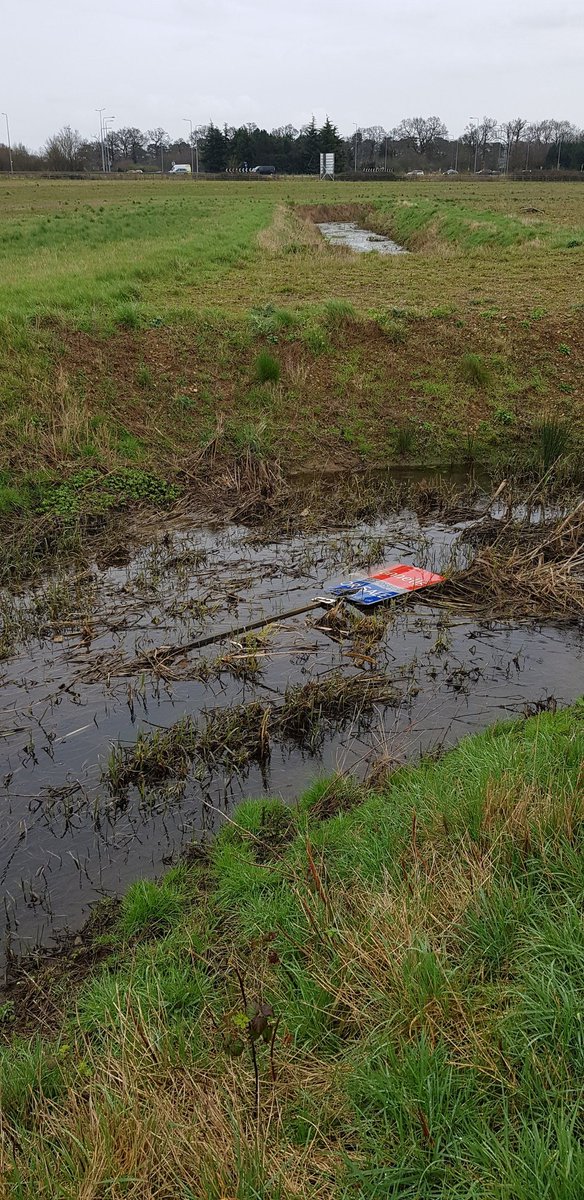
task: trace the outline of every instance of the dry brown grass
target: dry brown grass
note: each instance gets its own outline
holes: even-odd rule
[[[555,621],[572,621],[581,619],[584,614],[584,509],[581,503],[568,515],[542,528],[511,522],[493,523],[494,541],[480,548],[469,567],[454,574],[432,595],[432,599],[470,609],[476,614],[497,618],[545,618]]]
[[[342,1166],[340,1148],[317,1134],[305,1149],[292,1147],[282,1132],[282,1113],[288,1099],[304,1088],[322,1095],[323,1103],[342,1109],[334,1069],[316,1061],[298,1062],[291,1054],[275,1080],[262,1079],[258,1117],[253,1112],[254,1076],[249,1058],[233,1060],[224,1054],[210,1060],[206,1070],[167,1052],[162,1012],[159,1023],[145,1020],[138,1006],[132,1009],[119,997],[119,1032],[114,1051],[101,1051],[89,1041],[80,1046],[86,1071],[55,1104],[46,1101],[30,1113],[30,1147],[17,1143],[8,1125],[0,1130],[0,1170],[5,1190],[0,1195],[8,1200],[15,1152],[29,1156],[36,1197],[51,1200],[55,1195],[50,1159],[56,1146],[71,1182],[58,1195],[66,1200],[103,1200],[105,1184],[110,1200],[170,1200],[187,1195],[195,1200],[235,1196],[244,1180],[272,1179],[282,1196],[330,1198],[335,1195],[335,1179]]]
[[[279,204],[275,209],[271,224],[265,229],[261,230],[257,237],[258,244],[261,249],[273,255],[277,255],[288,252],[291,247],[306,248],[312,251],[321,252],[327,249],[326,244],[320,235],[313,222],[297,213],[295,209]]]

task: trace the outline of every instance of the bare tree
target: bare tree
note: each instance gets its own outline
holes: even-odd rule
[[[165,147],[169,145],[170,141],[168,133],[161,127],[157,127],[147,131],[145,137],[147,144],[147,148],[149,152],[155,154],[160,150],[161,146]]]
[[[481,122],[467,125],[461,139],[462,143],[469,147],[469,167],[480,164],[482,169],[484,168],[487,152],[490,146],[494,143],[497,127],[496,119],[485,116]]]
[[[542,144],[548,146],[558,146],[560,142],[571,141],[577,135],[577,131],[574,125],[566,120],[548,119],[539,123],[540,136]]]
[[[115,136],[118,149],[121,157],[127,159],[131,158],[134,163],[138,162],[140,155],[144,148],[145,136],[137,127],[124,127],[116,131]]]
[[[393,132],[393,136],[400,140],[408,141],[417,154],[424,155],[433,148],[437,140],[447,138],[448,132],[446,127],[439,117],[435,116],[428,117],[415,117],[403,119]]]
[[[48,166],[54,170],[73,170],[80,169],[82,165],[82,151],[85,144],[78,131],[67,125],[47,140],[44,151]]]
[[[505,135],[507,151],[506,160],[508,170],[512,165],[512,160],[523,132],[527,127],[527,120],[517,117],[505,122],[502,127]]]

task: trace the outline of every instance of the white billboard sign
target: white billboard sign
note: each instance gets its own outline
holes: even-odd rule
[[[334,179],[335,159],[334,153],[320,153],[320,179]]]

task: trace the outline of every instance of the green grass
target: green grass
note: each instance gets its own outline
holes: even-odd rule
[[[259,383],[276,382],[280,379],[280,367],[276,358],[267,351],[262,351],[257,357],[254,364],[255,376]]]
[[[462,359],[462,368],[465,378],[471,383],[481,386],[486,386],[489,382],[491,373],[488,366],[481,355],[473,352],[467,352]]]
[[[231,436],[220,449],[244,446],[268,407],[270,424],[264,451],[279,458],[286,470],[330,466],[387,465],[400,456],[386,430],[405,424],[416,429],[415,465],[463,460],[466,435],[487,424],[483,462],[497,475],[512,462],[533,467],[533,426],[542,411],[570,426],[574,465],[584,442],[580,387],[583,238],[579,186],[436,180],[402,183],[341,183],[333,201],[354,208],[375,227],[407,242],[413,253],[395,258],[340,253],[325,244],[302,214],[331,204],[332,191],[318,180],[280,180],[270,189],[250,181],[174,186],[177,181],[144,178],[82,181],[5,180],[0,229],[0,514],[20,513],[28,481],[50,477],[60,484],[89,464],[104,476],[137,467],[174,484],[193,462],[210,429],[229,428]],[[504,431],[492,412],[509,409],[509,395],[518,398],[514,427]]]
[[[552,418],[546,418],[539,423],[536,428],[536,440],[538,452],[544,472],[554,467],[566,454],[570,447],[570,432],[565,422]]]
[[[84,1195],[90,1175],[94,1193],[115,1196],[268,1197],[459,1200],[580,1200],[584,1175],[582,1107],[584,1080],[583,808],[580,767],[584,750],[584,706],[502,726],[465,741],[440,761],[399,770],[379,794],[337,777],[317,781],[292,810],[275,801],[247,801],[223,828],[208,865],[174,868],[160,884],[140,883],[130,888],[109,938],[112,959],[82,986],[75,1001],[64,993],[63,1021],[44,1042],[15,1040],[4,1047],[0,1069],[6,1167],[18,1200]]]
[[[353,305],[347,301],[342,299],[331,299],[326,302],[324,308],[326,321],[328,325],[333,327],[341,326],[347,322],[355,319],[356,313]]]

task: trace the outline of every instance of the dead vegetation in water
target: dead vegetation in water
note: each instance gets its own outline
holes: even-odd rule
[[[394,615],[394,608],[390,605],[381,605],[376,612],[364,613],[357,611],[341,599],[312,622],[314,628],[325,633],[334,641],[340,644],[350,643],[349,655],[362,666],[367,661],[374,663],[378,652]]]
[[[193,503],[202,503],[206,511],[214,517],[250,526],[263,541],[277,535],[300,533],[370,522],[389,513],[409,509],[418,516],[425,516],[432,512],[453,520],[468,519],[481,515],[475,508],[483,493],[476,481],[470,476],[461,482],[433,470],[414,478],[379,469],[367,469],[360,472],[339,470],[309,474],[285,475],[278,459],[268,458],[250,445],[243,453],[234,454],[226,437],[224,416],[220,414],[213,434],[198,457],[191,481]]]
[[[257,681],[262,673],[265,660],[269,654],[269,640],[273,630],[268,628],[256,634],[252,632],[242,635],[241,639],[231,643],[231,648],[217,658],[214,665],[217,673],[228,672],[233,678],[249,682]]]
[[[350,722],[360,723],[373,713],[377,705],[398,706],[402,700],[401,694],[391,679],[381,672],[346,676],[338,671],[328,677],[288,688],[279,704],[259,701],[208,711],[202,726],[187,716],[168,729],[146,734],[141,732],[131,747],[117,746],[112,749],[105,774],[111,793],[123,796],[131,785],[145,790],[170,778],[185,779],[194,763],[197,773],[209,774],[217,770],[225,771],[230,776],[241,772],[254,762],[264,769],[269,762],[272,742],[288,745],[315,755],[331,728],[341,728]]]
[[[469,539],[479,546],[472,563],[464,570],[454,574],[429,597],[430,602],[437,600],[465,608],[474,615],[495,618],[534,618],[555,621],[578,621],[584,619],[584,501],[570,513],[547,522],[535,524],[527,519],[522,520],[490,518],[469,533]]]

